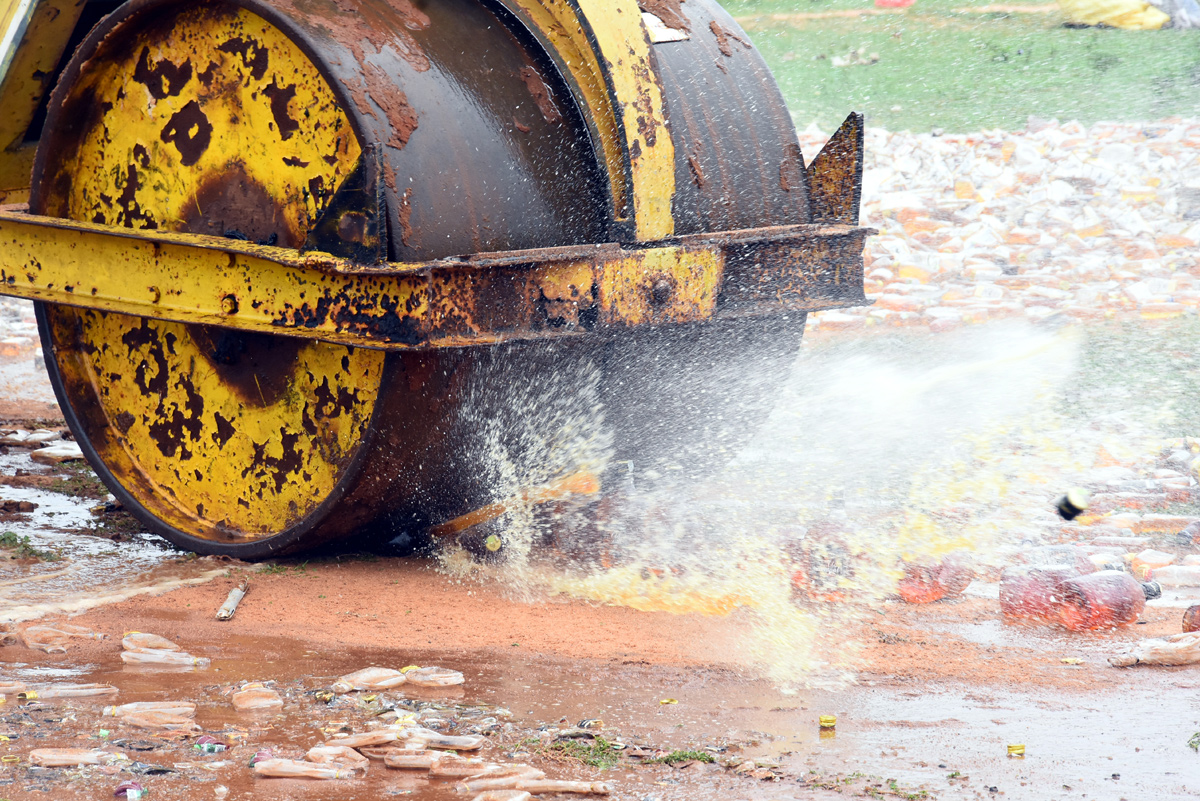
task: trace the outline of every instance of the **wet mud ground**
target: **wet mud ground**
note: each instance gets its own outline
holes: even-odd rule
[[[155,799],[283,799],[468,798],[447,781],[374,763],[362,779],[327,781],[256,778],[247,763],[259,748],[295,759],[324,740],[378,726],[387,707],[452,733],[486,732],[485,758],[534,764],[553,778],[606,781],[614,798],[665,801],[689,799],[956,798],[1103,799],[1184,798],[1200,795],[1200,759],[1186,744],[1200,728],[1200,671],[1195,667],[1114,669],[1105,660],[1124,644],[1177,631],[1187,590],[1150,603],[1139,624],[1112,633],[1072,634],[1046,626],[1010,626],[999,617],[994,573],[981,576],[960,600],[917,606],[886,600],[823,639],[823,647],[855,669],[854,683],[795,690],[765,679],[745,655],[744,634],[754,623],[739,611],[723,616],[655,612],[528,593],[493,579],[456,579],[425,559],[362,555],[285,560],[268,567],[181,555],[119,514],[91,514],[104,493],[83,468],[39,466],[19,447],[0,454],[0,499],[38,503],[33,512],[0,514],[0,530],[35,534],[36,546],[60,558],[0,560],[0,619],[19,631],[28,621],[72,623],[106,635],[102,641],[74,640],[65,654],[47,654],[14,642],[0,647],[0,678],[36,685],[97,681],[118,687],[116,701],[195,700],[200,728],[232,746],[224,753],[201,755],[187,738],[129,727],[99,713],[113,699],[7,700],[0,712],[0,799],[106,799],[123,779],[140,781]],[[349,694],[327,704],[320,695],[338,676],[366,666],[438,665],[462,671],[467,682],[460,689]],[[212,663],[203,670],[153,669],[122,664],[119,638],[131,629],[157,633]],[[104,747],[126,753],[131,761],[104,767],[41,769],[28,766],[28,751],[48,747]],[[274,681],[286,704],[274,712],[235,712],[228,695],[243,681]],[[55,425],[49,392],[33,376],[11,392],[12,409],[34,409],[23,421]],[[232,622],[213,618],[230,589],[248,578],[251,587]],[[654,762],[677,752],[707,753],[713,761]],[[821,732],[818,716],[837,715],[836,729]],[[1026,745],[1024,759],[1008,758],[1009,744]],[[600,720],[596,728],[573,731],[582,720]]]

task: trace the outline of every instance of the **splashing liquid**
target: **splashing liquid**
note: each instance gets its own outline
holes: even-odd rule
[[[558,594],[643,610],[730,618],[739,663],[786,686],[826,686],[852,679],[856,648],[851,633],[893,593],[906,561],[935,560],[955,550],[971,550],[977,562],[999,564],[1005,545],[1020,541],[1020,531],[1055,525],[1046,497],[1062,476],[1080,468],[1091,457],[1057,412],[1061,391],[1074,369],[1079,344],[1072,332],[999,325],[948,335],[805,344],[763,430],[722,472],[703,481],[651,487],[618,486],[617,500],[596,519],[597,509],[516,508],[502,519],[508,559],[496,564],[479,564],[452,549],[442,557],[447,571],[491,577],[532,599]],[[497,499],[584,467],[603,470],[612,443],[599,393],[600,371],[590,365],[568,382],[583,389],[573,394],[529,393],[525,427],[503,431],[480,419]],[[533,543],[597,537],[604,554],[565,562]],[[610,490],[617,469],[604,475]]]

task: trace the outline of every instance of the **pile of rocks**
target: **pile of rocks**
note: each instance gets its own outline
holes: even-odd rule
[[[1100,123],[1092,126],[1031,119],[1026,131],[949,135],[893,133],[878,129],[867,130],[861,223],[881,232],[868,240],[865,255],[866,290],[873,306],[820,313],[811,318],[817,330],[861,329],[870,326],[920,326],[936,332],[1002,317],[1100,319],[1122,315],[1158,319],[1198,313],[1200,300],[1200,119],[1169,119],[1156,123]],[[800,136],[804,153],[813,158],[827,137],[811,127]]]

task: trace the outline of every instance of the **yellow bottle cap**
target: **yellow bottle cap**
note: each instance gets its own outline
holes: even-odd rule
[[[821,715],[819,718],[819,725],[823,728],[831,728],[836,727],[837,719],[835,715]]]
[[[1009,756],[1025,756],[1025,744],[1011,744],[1007,746]]]
[[[495,552],[501,549],[503,542],[500,536],[494,534],[488,536],[485,540],[484,544],[487,550],[491,552]]]
[[[674,705],[678,703],[677,699],[670,698],[660,699],[660,704],[665,705]]]

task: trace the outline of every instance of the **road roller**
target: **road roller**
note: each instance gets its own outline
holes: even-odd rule
[[[861,249],[870,230],[858,226],[864,124],[853,113],[816,157],[806,161],[781,94],[745,32],[710,0],[0,0],[0,293],[34,300],[48,374],[73,437],[114,496],[148,528],[188,551],[256,560],[358,536],[468,532],[521,504],[557,503],[707,475],[735,454],[770,410],[770,399],[790,371],[809,311],[864,304]]]

